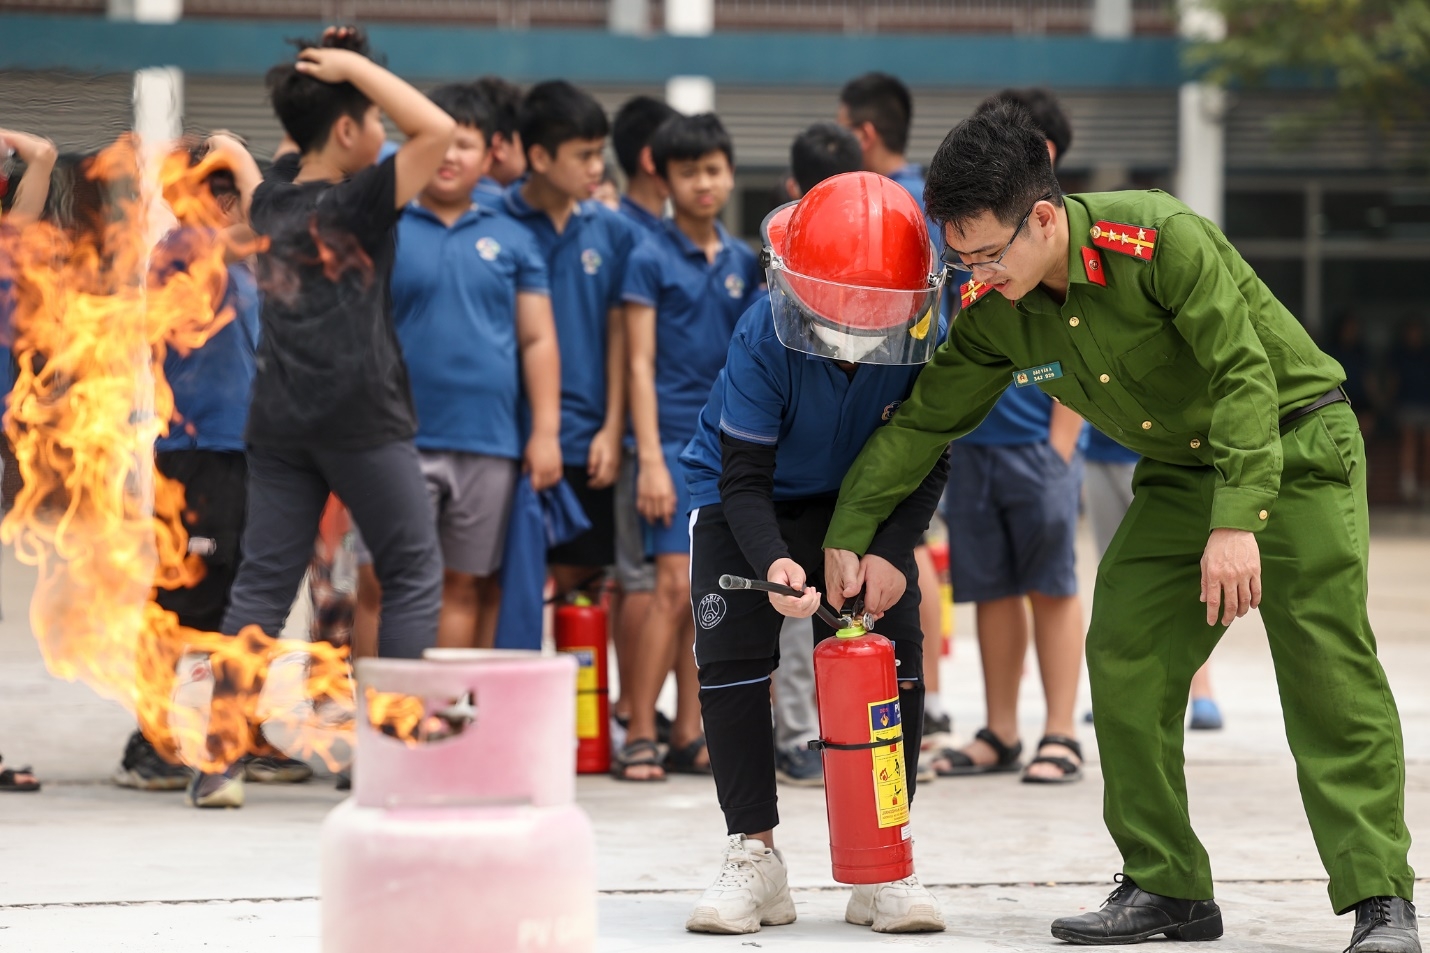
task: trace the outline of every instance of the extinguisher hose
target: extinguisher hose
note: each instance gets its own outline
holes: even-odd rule
[[[719,584],[723,590],[737,590],[741,589],[762,591],[797,598],[802,598],[806,594],[798,589],[776,583],[725,574],[720,577]],[[837,630],[845,627],[845,622],[821,601],[815,614],[828,625]]]
[[[854,751],[867,750],[900,744],[903,742],[903,735],[901,734],[894,738],[877,740],[863,743],[843,744],[819,740],[812,740],[807,743],[808,749],[812,751],[825,750]]]

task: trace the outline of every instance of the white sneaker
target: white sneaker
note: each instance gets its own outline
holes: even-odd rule
[[[703,893],[686,925],[687,931],[720,934],[745,934],[758,932],[762,925],[781,925],[795,922],[796,912],[788,891],[786,867],[779,852],[756,840],[744,840],[741,835],[731,835],[728,840],[723,868],[715,883]]]
[[[846,921],[857,925],[871,926],[875,932],[888,933],[940,932],[946,929],[936,900],[927,888],[922,885],[914,875],[898,881],[882,884],[856,885],[846,909]]]

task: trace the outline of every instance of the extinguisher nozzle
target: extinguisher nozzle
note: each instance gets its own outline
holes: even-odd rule
[[[730,590],[746,589],[751,588],[749,579],[729,574],[724,574],[719,579],[719,585],[721,589]]]

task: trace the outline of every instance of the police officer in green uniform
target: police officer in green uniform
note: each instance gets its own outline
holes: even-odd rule
[[[1335,912],[1357,911],[1350,953],[1419,951],[1404,812],[1405,761],[1399,720],[1366,613],[1368,534],[1363,441],[1342,390],[1343,369],[1321,351],[1213,224],[1158,190],[1061,196],[1040,131],[1020,107],[1008,104],[969,119],[949,133],[931,165],[925,196],[929,215],[943,225],[949,263],[973,274],[962,290],[963,310],[903,406],[868,442],[845,478],[825,542],[829,598],[836,605],[860,591],[861,561],[880,522],[918,485],[951,440],[975,428],[1009,382],[1039,387],[1145,458],[1136,471],[1134,502],[1100,565],[1086,652],[1105,784],[1105,821],[1124,858],[1118,887],[1100,910],[1055,921],[1053,935],[1077,944],[1124,944],[1163,935],[1182,940],[1213,939],[1223,932],[1208,857],[1189,824],[1182,726],[1191,680],[1232,620],[1259,606],[1266,627],[1305,810],[1325,869]]]

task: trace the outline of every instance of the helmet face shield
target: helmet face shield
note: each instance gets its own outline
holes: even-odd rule
[[[930,360],[938,341],[939,304],[943,287],[943,272],[929,274],[927,288],[908,290],[856,286],[819,279],[791,272],[780,259],[771,254],[767,277],[775,330],[781,343],[790,349],[841,362],[895,365],[923,364]]]

